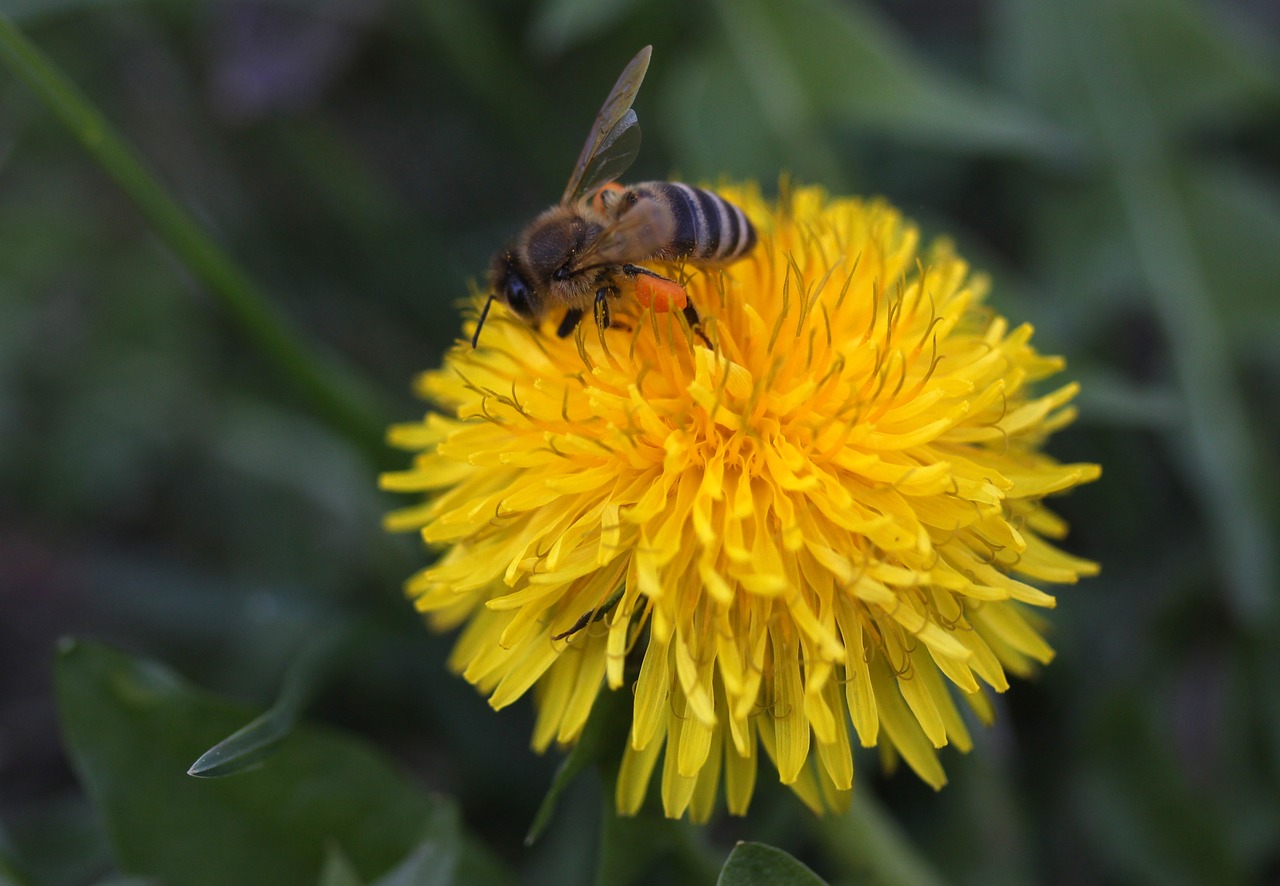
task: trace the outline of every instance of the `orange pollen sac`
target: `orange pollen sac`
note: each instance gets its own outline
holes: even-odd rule
[[[635,288],[636,299],[643,308],[651,307],[656,312],[665,312],[684,309],[688,302],[686,291],[680,284],[663,278],[641,275],[636,279]]]
[[[615,181],[607,183],[599,187],[591,197],[593,208],[598,212],[606,212],[610,201],[606,201],[605,196],[606,192],[622,192],[626,190],[626,187]]]

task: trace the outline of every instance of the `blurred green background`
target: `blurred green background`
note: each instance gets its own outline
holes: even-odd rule
[[[667,0],[127,2],[0,0],[3,10],[84,92],[302,338],[356,380],[365,413],[385,422],[421,415],[408,386],[459,335],[458,303],[497,245],[560,192],[592,117],[621,67],[646,42],[655,45],[650,74],[636,104],[646,141],[631,178],[755,178],[771,191],[782,173],[844,193],[885,195],[995,278],[991,302],[1014,321],[1033,321],[1041,350],[1065,355],[1083,389],[1080,420],[1048,447],[1060,459],[1102,462],[1103,480],[1056,503],[1073,527],[1066,547],[1103,563],[1102,576],[1061,591],[1049,636],[1060,656],[1036,681],[1016,683],[971,754],[943,753],[951,784],[937,795],[905,771],[884,777],[873,755],[860,757],[855,815],[819,823],[763,768],[751,816],[699,829],[649,819],[601,826],[600,789],[589,774],[568,789],[546,834],[530,849],[521,842],[559,761],[531,753],[528,704],[498,714],[442,665],[452,639],[429,636],[400,594],[400,582],[427,557],[411,539],[383,536],[376,471],[405,461],[308,392],[173,252],[12,67],[0,68],[0,816],[0,877],[31,884],[91,884],[164,852],[185,797],[129,772],[113,794],[69,763],[75,725],[60,723],[53,664],[59,636],[93,638],[167,664],[198,685],[259,709],[276,699],[288,667],[324,636],[307,729],[326,723],[412,774],[405,787],[452,796],[470,839],[520,883],[589,882],[600,864],[625,867],[639,883],[666,875],[698,883],[740,838],[773,843],[836,882],[1259,883],[1280,881],[1280,607],[1276,553],[1280,392],[1280,5],[1262,0],[993,0],[671,2]],[[89,736],[112,731],[66,688],[106,659],[80,648],[60,655],[64,709],[79,712]],[[222,844],[197,817],[183,829],[186,864],[217,866]],[[252,796],[236,812],[271,834],[279,810]],[[253,716],[237,707],[191,747],[201,750]],[[319,783],[317,805],[350,802],[341,784]],[[370,880],[397,856],[390,851],[354,864]],[[118,743],[147,757],[155,724]],[[129,823],[101,798],[129,794]],[[303,870],[329,849],[298,847]],[[177,876],[165,882],[252,882]]]

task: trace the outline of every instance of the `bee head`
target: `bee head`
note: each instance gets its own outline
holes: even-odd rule
[[[533,322],[541,315],[541,298],[530,284],[515,255],[509,249],[495,257],[491,271],[490,292],[523,319]]]

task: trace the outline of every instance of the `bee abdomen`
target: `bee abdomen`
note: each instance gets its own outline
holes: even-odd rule
[[[706,190],[677,182],[650,182],[634,187],[637,192],[651,197],[668,207],[674,217],[675,231],[670,243],[663,251],[663,257],[686,260],[697,263],[718,264],[734,261],[749,252],[756,242],[756,231],[741,208]]]

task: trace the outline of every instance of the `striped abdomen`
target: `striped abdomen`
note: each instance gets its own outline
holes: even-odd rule
[[[743,256],[753,248],[757,239],[755,229],[741,209],[709,191],[680,182],[644,182],[629,188],[638,196],[653,199],[671,210],[674,222],[674,233],[669,243],[654,257],[706,264],[729,263]]]

